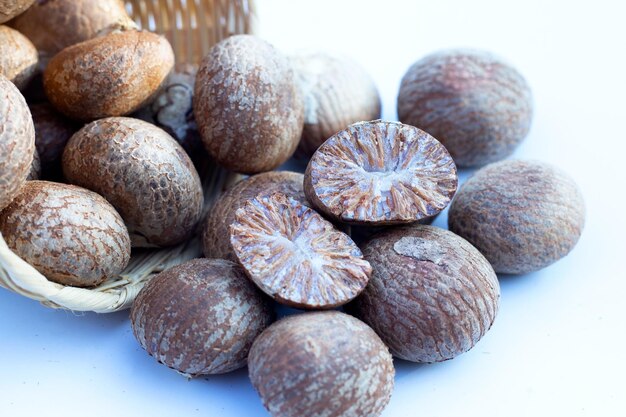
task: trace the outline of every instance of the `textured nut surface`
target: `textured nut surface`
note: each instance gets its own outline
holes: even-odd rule
[[[198,174],[188,156],[176,141],[160,128],[140,120],[122,117],[95,120],[76,133],[67,144],[63,156],[63,172],[70,182],[95,191],[107,198],[120,213],[127,225],[134,246],[167,246],[179,243],[189,238],[202,215],[203,191]]]
[[[272,170],[284,162],[294,153],[302,132],[304,113],[303,100],[295,82],[295,77],[289,60],[268,43],[252,35],[238,35],[227,38],[215,45],[202,63],[197,76],[195,87],[194,114],[206,149],[221,165],[234,171],[249,174]]]
[[[30,39],[39,51],[44,61],[46,61],[64,48],[93,38],[99,31],[113,24],[130,19],[125,11],[124,4],[121,0],[60,0],[46,1],[38,0],[27,11],[12,21],[11,25]]]
[[[364,69],[356,62],[345,57],[331,55],[320,52],[315,53],[302,53],[292,57],[296,80],[304,98],[305,119],[303,133],[296,153],[297,157],[310,158],[318,147],[327,139],[355,122],[372,120],[380,118],[381,110],[381,100],[374,81]]]
[[[97,285],[109,277],[119,274],[128,264],[130,257],[130,239],[122,218],[106,200],[97,194],[85,189],[70,185],[41,181],[28,181],[15,199],[0,215],[0,231],[11,249],[50,280],[66,285],[85,287]]]
[[[162,128],[177,140],[194,161],[206,158],[206,153],[193,114],[193,101],[194,87],[197,70],[197,66],[183,63],[179,63],[163,85],[163,89],[150,104],[137,112],[136,117],[154,124]]]
[[[18,193],[30,173],[35,147],[35,133],[32,118],[26,102],[17,88],[6,78],[0,74],[0,210],[7,206]]]
[[[36,0],[4,0],[0,2],[0,24],[8,21],[14,17],[22,13],[32,5]]]
[[[416,362],[436,362],[450,359],[472,348],[491,326],[497,313],[500,293],[498,280],[488,261],[468,242],[448,231],[430,226],[416,225],[391,230],[376,236],[363,245],[364,256],[372,265],[373,271],[370,283],[362,295],[356,299],[353,306],[355,314],[373,328],[397,357]]]
[[[6,26],[0,25],[0,73],[6,77],[12,82],[21,90],[25,88],[35,74],[37,68],[38,58],[37,50],[27,37],[26,37],[19,32]]]
[[[358,295],[366,287],[372,268],[363,258],[362,253],[349,236],[335,229],[333,225],[313,210],[281,192],[248,200],[236,213],[235,220],[230,227],[230,241],[235,254],[251,279],[266,293],[281,303],[300,308],[332,308],[346,303]]]
[[[245,366],[250,348],[255,338],[272,322],[273,313],[266,299],[246,277],[241,267],[229,261],[210,259],[196,259],[166,270],[150,280],[138,295],[131,310],[131,321],[134,334],[142,347],[158,361],[188,376],[225,373]]]
[[[575,183],[567,174],[548,164],[532,161],[509,160],[489,165],[478,171],[462,186],[450,208],[448,221],[450,230],[465,238],[480,250],[492,264],[496,272],[517,274],[531,272],[545,267],[565,256],[574,248],[583,230],[585,219],[585,205],[582,194]]]
[[[27,178],[27,181],[37,180],[41,178],[41,162],[39,154],[35,149],[32,165]]]
[[[51,103],[60,111],[70,117],[80,120],[88,120],[129,114],[145,105],[159,89],[174,64],[174,56],[171,46],[164,37],[146,31],[126,30],[91,39],[64,49],[51,59],[44,73],[44,88]]]
[[[314,207],[327,215],[340,221],[358,224],[390,224],[414,222],[437,214],[447,206],[456,190],[458,181],[456,167],[448,152],[436,139],[417,128],[399,123],[382,121],[356,123],[333,136],[318,149],[307,166],[304,185],[306,196]]]
[[[460,167],[480,166],[508,157],[526,136],[530,128],[532,116],[532,98],[530,89],[524,78],[516,69],[489,53],[475,50],[447,50],[427,56],[413,65],[403,77],[398,98],[398,114],[401,121],[418,127],[428,132],[444,144]]]
[[[306,204],[303,188],[303,182],[304,176],[300,173],[280,171],[273,171],[254,175],[237,183],[219,197],[212,207],[207,216],[203,230],[203,245],[204,255],[209,258],[220,258],[235,261],[237,260],[230,243],[230,234],[229,227],[235,219],[235,213],[248,200],[260,195],[268,195],[279,192],[296,199]]]
[[[252,347],[249,358],[249,374],[253,385],[259,393],[264,405],[274,417],[292,417],[313,416],[336,417],[375,417],[380,415],[390,399],[394,382],[394,370],[391,356],[387,348],[373,330],[353,317],[334,311],[304,314],[287,317],[272,325],[257,338]]]
[[[61,160],[64,148],[71,137],[79,128],[77,124],[67,118],[58,112],[48,103],[38,103],[30,106],[32,116],[35,130],[35,145],[41,159],[42,170],[44,175],[55,174],[61,171]]]

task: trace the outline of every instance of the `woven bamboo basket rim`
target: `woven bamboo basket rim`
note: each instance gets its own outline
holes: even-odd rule
[[[129,308],[142,287],[156,274],[170,267],[202,255],[200,238],[198,232],[191,240],[170,248],[134,250],[129,264],[122,273],[108,279],[102,284],[94,288],[81,288],[62,285],[49,280],[10,249],[0,233],[0,286],[37,301],[48,307],[83,312],[111,313]],[[125,2],[128,12],[138,26],[166,36],[171,43],[178,63],[199,64],[212,45],[233,34],[255,33],[256,17],[253,0],[133,0]],[[205,212],[221,191],[242,177],[212,165],[202,174],[205,197]]]
[[[176,246],[159,249],[140,249],[134,250],[128,265],[120,274],[109,278],[99,286],[92,288],[82,288],[66,286],[51,281],[11,250],[0,232],[0,286],[26,297],[36,300],[49,307],[83,312],[89,311],[100,313],[109,313],[130,308],[135,298],[141,289],[152,277],[166,269],[203,255],[199,232],[189,240]],[[214,165],[205,177],[204,187],[205,197],[205,211],[209,209],[211,203],[220,193],[243,176],[228,172]]]
[[[256,33],[257,20],[254,0],[125,0],[127,10],[135,22],[139,27],[165,35],[172,45],[176,55],[177,63],[199,64],[212,45],[227,37],[235,34]]]

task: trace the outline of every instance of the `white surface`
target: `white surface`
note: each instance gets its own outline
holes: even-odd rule
[[[413,61],[438,48],[464,46],[489,49],[512,61],[528,79],[534,91],[536,110],[532,132],[515,156],[549,161],[568,171],[579,182],[588,204],[587,226],[577,248],[567,258],[538,273],[502,279],[502,306],[493,328],[473,350],[447,363],[420,366],[398,361],[396,389],[384,417],[441,416],[626,416],[626,317],[623,298],[626,293],[624,195],[626,65],[625,54],[626,33],[623,20],[626,10],[621,1],[422,1],[286,1],[260,0],[260,20],[264,37],[286,51],[302,47],[334,50],[351,54],[373,74],[384,99],[384,118],[395,119],[395,99],[401,76]],[[103,316],[53,311],[0,288],[0,416],[174,416],[249,417],[266,415],[243,370],[227,376],[188,381],[156,362],[139,348],[131,333],[127,312]],[[444,217],[435,224],[445,226]]]

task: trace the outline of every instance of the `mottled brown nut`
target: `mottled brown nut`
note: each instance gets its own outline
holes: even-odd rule
[[[128,227],[134,247],[167,246],[179,243],[190,237],[202,215],[203,191],[198,174],[188,156],[176,141],[160,128],[140,120],[122,117],[117,117],[95,121],[87,125],[73,136],[68,143],[63,154],[63,171],[69,182],[88,188],[104,196],[121,214]]]
[[[35,130],[35,145],[41,159],[42,171],[45,176],[54,176],[61,172],[61,159],[65,146],[73,134],[79,129],[79,125],[67,118],[57,111],[48,103],[38,103],[30,106],[32,116]]]
[[[203,245],[204,255],[209,258],[220,258],[235,261],[237,260],[230,243],[230,234],[229,227],[234,222],[236,211],[243,206],[246,201],[260,195],[268,195],[279,192],[296,199],[302,203],[306,204],[303,188],[303,175],[299,173],[280,171],[274,171],[255,175],[237,183],[219,197],[212,207],[207,216],[203,230]]]
[[[447,50],[427,56],[413,65],[407,72],[402,81],[398,98],[398,114],[401,121],[418,127],[428,132],[442,142],[452,155],[457,165],[464,167],[480,166],[508,157],[526,136],[530,128],[532,116],[532,98],[530,89],[526,81],[516,69],[489,53],[483,51],[465,50]]]
[[[21,90],[25,88],[34,76],[37,68],[38,58],[37,51],[29,39],[17,31],[6,26],[0,25],[0,73],[6,77],[12,82]]]
[[[121,0],[57,0],[51,1],[39,0],[23,14],[11,21],[10,25],[25,35],[33,42],[40,54],[42,60],[45,64],[53,56],[64,48],[93,38],[101,30],[116,23],[131,20],[125,11],[124,4]]]
[[[188,377],[207,374],[219,374],[233,371],[246,365],[248,353],[254,340],[273,321],[273,313],[268,301],[246,277],[241,267],[229,261],[210,259],[196,259],[166,270],[149,281],[136,298],[131,311],[131,321],[134,334],[142,347],[158,361]]]
[[[4,0],[0,2],[0,24],[8,21],[22,13],[30,7],[36,0]]]
[[[287,317],[272,325],[257,338],[252,347],[249,358],[249,374],[253,385],[260,395],[264,405],[273,417],[294,417],[313,416],[336,417],[375,417],[380,415],[390,400],[394,383],[394,369],[391,356],[387,348],[373,330],[353,317],[334,311],[304,314]]]
[[[31,114],[23,97],[13,83],[0,74],[0,210],[6,207],[17,194],[29,175],[35,150],[35,133]]]
[[[80,120],[88,120],[130,114],[148,103],[158,91],[174,64],[174,56],[171,46],[164,37],[149,32],[130,29],[130,30],[117,31],[65,48],[51,59],[44,73],[44,86],[48,99],[59,111],[72,118]]]
[[[201,64],[195,84],[194,113],[205,147],[218,163],[233,171],[250,174],[272,170],[284,162],[294,153],[302,132],[304,114],[303,99],[295,83],[295,78],[289,60],[268,43],[252,35],[236,35],[228,38],[215,45]]]
[[[296,154],[299,158],[310,158],[318,147],[331,136],[344,129],[355,122],[372,120],[380,118],[381,110],[381,101],[378,91],[374,82],[367,72],[356,62],[345,57],[336,56],[320,53],[304,53],[291,57],[298,85],[304,97],[305,116],[303,133]]]
[[[197,66],[184,63],[179,63],[163,85],[163,89],[153,101],[136,113],[136,117],[161,127],[179,142],[195,163],[208,158],[197,127],[193,113],[193,97]]]
[[[130,239],[122,218],[106,200],[97,194],[76,186],[43,181],[28,181],[14,200],[0,215],[0,230],[9,247],[17,254],[50,280],[65,285],[81,287],[91,287],[99,284],[109,277],[119,274],[128,264],[130,257]]]
[[[40,179],[41,177],[41,162],[39,154],[35,149],[33,161],[27,178],[27,181],[31,181]]]
[[[448,222],[450,230],[465,238],[480,250],[493,266],[496,272],[518,274],[539,270],[562,258],[574,248],[583,230],[585,219],[585,205],[582,194],[573,180],[560,170],[543,162],[510,160],[489,165],[478,171],[463,185],[450,207]]]
[[[332,308],[347,303],[358,295],[367,286],[372,267],[363,258],[362,253],[349,236],[335,229],[333,225],[313,210],[294,199],[281,193],[275,193],[268,196],[260,196],[247,201],[236,213],[235,220],[230,227],[230,241],[235,254],[253,282],[278,302],[297,308],[318,309]]]
[[[356,315],[372,327],[397,357],[416,362],[437,362],[450,359],[472,348],[492,325],[498,309],[500,292],[497,277],[489,263],[471,244],[451,232],[430,226],[416,225],[391,230],[376,236],[363,246],[363,253],[372,265],[373,271],[370,284],[351,306]]]
[[[347,223],[378,225],[416,222],[426,217],[434,216],[447,206],[456,190],[458,181],[456,166],[446,149],[433,137],[412,126],[378,120],[353,124],[329,139],[315,152],[306,169],[304,187],[307,198],[315,208],[334,219]]]

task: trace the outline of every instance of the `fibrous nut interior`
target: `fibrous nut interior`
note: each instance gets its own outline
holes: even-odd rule
[[[456,167],[449,153],[438,141],[426,133],[412,126],[378,120],[354,124],[330,138],[316,152],[308,165],[305,176],[305,191],[308,199],[317,209],[341,221],[364,224],[389,224],[414,222],[437,214],[447,206],[456,190],[458,181]]]
[[[313,308],[329,308],[344,304],[354,298],[366,287],[371,271],[369,263],[363,259],[361,251],[347,235],[335,229],[332,224],[311,209],[296,200],[281,193],[251,199],[237,211],[234,223],[230,226],[232,246],[239,260],[255,283],[265,292],[279,301],[296,307]]]

